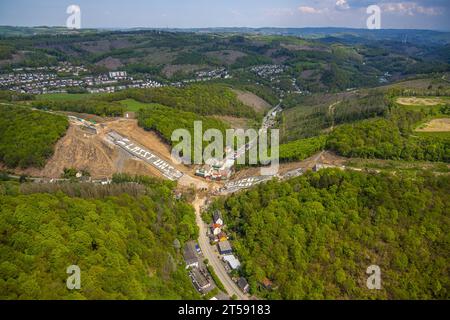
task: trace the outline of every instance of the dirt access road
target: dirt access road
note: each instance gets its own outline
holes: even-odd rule
[[[194,206],[196,213],[196,222],[199,227],[199,235],[198,242],[201,249],[205,258],[208,259],[209,263],[224,286],[229,296],[237,295],[238,300],[247,300],[250,298],[240,290],[237,285],[231,278],[226,271],[222,263],[218,254],[214,251],[214,247],[210,245],[208,236],[207,235],[207,226],[203,221],[201,217],[201,207],[204,203],[206,199],[197,197],[192,204]]]

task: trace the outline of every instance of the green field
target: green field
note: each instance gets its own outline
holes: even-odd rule
[[[127,112],[128,111],[136,112],[142,109],[146,109],[152,106],[151,105],[151,104],[144,103],[137,101],[133,99],[126,99],[124,100],[118,101],[127,108]]]

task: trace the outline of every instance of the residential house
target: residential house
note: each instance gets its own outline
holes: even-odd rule
[[[250,288],[248,283],[246,279],[242,277],[238,280],[237,284],[240,289],[245,293],[248,293]]]
[[[221,225],[213,224],[211,227],[211,232],[214,236],[218,236],[222,231],[221,230]]]
[[[232,270],[236,270],[240,268],[241,264],[239,260],[233,255],[227,255],[223,257],[223,259],[229,266]]]
[[[225,232],[224,234],[223,230],[218,236],[217,234],[217,240],[221,242],[229,240],[228,239],[228,238],[226,234]]]
[[[222,218],[221,212],[218,210],[216,210],[213,215],[213,220],[214,224],[218,225],[223,226],[224,222]]]
[[[183,254],[186,265],[186,269],[194,267],[197,268],[199,267],[199,262],[197,254],[194,248],[194,243],[192,242],[188,242],[185,247],[184,249],[184,253]]]
[[[206,276],[206,273],[198,268],[193,268],[189,273],[191,278],[193,282],[198,291],[202,292],[212,286],[210,282]]]
[[[232,254],[233,251],[232,250],[231,243],[230,245],[229,241],[222,241],[224,242],[219,242],[218,245],[219,253],[222,255],[227,255]]]

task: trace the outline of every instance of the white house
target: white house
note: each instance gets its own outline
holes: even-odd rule
[[[224,222],[222,218],[221,214],[219,210],[216,210],[213,215],[213,221],[215,225],[219,225],[223,226]]]

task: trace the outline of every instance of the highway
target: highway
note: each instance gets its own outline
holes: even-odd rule
[[[196,222],[199,227],[199,237],[198,242],[201,249],[205,258],[209,260],[209,265],[213,268],[217,276],[220,280],[224,286],[229,296],[237,295],[238,300],[249,300],[248,296],[243,293],[233,281],[226,271],[218,255],[214,250],[214,247],[210,245],[209,239],[207,235],[207,225],[203,221],[201,217],[201,206],[204,204],[205,200],[197,197],[193,203],[196,213]]]

